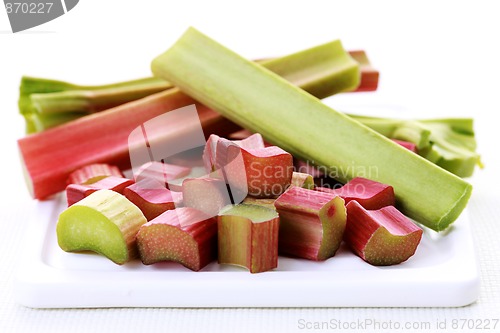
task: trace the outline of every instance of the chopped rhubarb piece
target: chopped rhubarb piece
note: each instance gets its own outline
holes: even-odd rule
[[[163,261],[171,261],[179,263],[192,270],[198,271],[217,258],[217,222],[215,218],[208,217],[203,213],[193,208],[188,207],[184,207],[164,212],[156,218],[142,226],[137,234],[137,245],[142,262],[147,265]]]
[[[232,203],[224,180],[213,178],[189,178],[184,180],[182,186],[182,193],[185,206],[195,208],[210,216],[216,216],[222,208]]]
[[[365,209],[374,210],[387,206],[395,206],[395,197],[394,190],[392,186],[380,183],[375,181],[360,177],[356,177],[340,188],[336,189],[332,189],[321,187],[316,187],[315,190],[322,192],[330,193],[342,197],[345,201],[346,204],[354,200],[360,203]]]
[[[230,264],[245,267],[252,273],[257,273],[267,271],[276,268],[278,264],[278,250],[279,218],[277,213],[273,210],[259,206],[242,204],[230,206],[223,209],[218,217],[218,262],[221,264]]]
[[[125,178],[109,176],[94,183],[86,185],[75,184],[71,184],[67,186],[66,191],[68,207],[88,196],[96,191],[104,189],[111,190],[118,193],[123,194],[123,190],[128,186],[134,184],[134,181]]]
[[[311,174],[297,172],[293,172],[292,176],[291,185],[308,189],[314,189],[314,179]]]
[[[109,176],[124,177],[123,173],[122,173],[118,167],[111,165],[103,163],[97,163],[85,166],[76,170],[69,175],[67,183],[70,184],[91,184],[96,182],[104,178]]]
[[[138,207],[143,213],[148,221],[152,220],[164,212],[168,210],[174,209],[182,204],[182,193],[171,191],[164,186],[164,184],[151,179],[144,179],[123,189],[123,195]]]
[[[191,172],[192,168],[182,166],[153,161],[154,162],[149,162],[141,166],[135,174],[135,181],[138,182],[144,179],[151,179],[163,183],[168,188],[169,181],[181,178],[187,176]]]
[[[276,200],[274,204],[279,214],[280,218],[279,249],[280,253],[317,261],[324,260],[334,256],[341,243],[346,223],[346,209],[342,198],[325,193],[305,189],[297,187],[291,187]]]
[[[264,148],[265,146],[262,136],[257,133],[249,136],[241,140],[228,140],[213,134],[208,138],[203,154],[204,165],[205,165],[207,172],[212,172],[222,168],[227,164],[227,150],[229,146],[234,145],[246,149],[255,149]]]
[[[415,153],[417,153],[417,147],[414,143],[406,141],[394,139],[391,140],[406,148],[411,151]]]
[[[233,146],[229,146],[227,152],[227,161],[237,161],[239,162],[229,163],[225,166],[226,179],[231,188],[241,189],[241,191],[247,191],[249,195],[260,198],[276,197],[283,193],[290,185],[293,172],[293,159],[291,155],[279,147],[274,146],[257,149],[245,149]]]
[[[58,243],[62,250],[69,252],[74,252],[90,250],[101,254],[118,264],[122,264],[137,256],[136,241],[136,235],[139,229],[147,220],[139,209],[122,195],[110,190],[99,190],[63,211],[59,216],[56,229]]]
[[[377,90],[379,78],[379,71],[374,68],[371,64],[365,52],[361,50],[357,50],[355,51],[349,51],[350,56],[359,63],[361,75],[360,83],[358,87],[353,92],[373,91]]]
[[[388,206],[378,210],[365,210],[357,201],[351,201],[347,206],[347,223],[344,238],[346,242],[358,256],[367,262],[373,265],[391,265],[398,264],[405,261],[414,254],[421,239],[423,231],[393,206]]]

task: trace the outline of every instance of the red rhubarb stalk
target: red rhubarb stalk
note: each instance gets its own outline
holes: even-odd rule
[[[274,146],[257,149],[244,149],[239,147],[231,146],[227,148],[227,161],[234,161],[226,164],[225,173],[228,184],[233,188],[237,188],[241,187],[242,191],[247,191],[249,195],[260,198],[270,198],[279,196],[290,186],[293,172],[293,159],[291,155],[279,147]]]
[[[279,249],[280,253],[316,261],[325,260],[331,257],[335,254],[341,243],[346,223],[346,210],[344,204],[344,200],[337,196],[321,192],[309,190],[293,186],[289,189],[276,200],[274,204],[279,214],[280,218]]]
[[[142,226],[137,234],[137,245],[142,262],[147,265],[163,261],[173,261],[179,263],[192,270],[198,271],[204,267],[212,261],[216,259],[217,247],[217,223],[215,218],[210,218],[201,212],[193,208],[185,207],[167,211]]]
[[[414,254],[421,239],[423,231],[393,206],[388,206],[378,210],[365,210],[357,201],[351,201],[347,206],[347,223],[344,238],[346,242],[357,255],[367,262],[373,265],[391,265],[398,264],[405,261]]]

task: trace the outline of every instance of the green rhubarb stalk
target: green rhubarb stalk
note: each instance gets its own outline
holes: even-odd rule
[[[426,148],[430,146],[430,138],[431,130],[422,124],[412,120],[392,119],[377,118],[373,117],[349,115],[353,118],[383,135],[392,139],[401,140],[413,143],[420,149]]]
[[[399,139],[417,144],[418,154],[441,167],[455,174],[460,177],[467,177],[472,176],[476,165],[482,167],[480,155],[475,152],[477,146],[474,134],[473,125],[473,120],[469,118],[457,118],[409,120],[380,118],[351,115],[350,116],[385,136],[392,139]]]
[[[291,82],[295,82],[304,90],[320,99],[325,98],[340,92],[354,90],[360,85],[360,77],[359,64],[344,50],[340,41],[338,40],[332,42],[314,47],[310,49],[279,58],[262,61],[258,63],[287,80]],[[313,66],[304,66],[312,63],[316,64]]]
[[[76,90],[48,93],[36,93],[29,96],[36,112],[43,114],[73,113],[75,112],[92,113],[111,108],[118,105],[142,98],[167,89],[173,86],[162,80],[157,80],[157,82],[153,82],[149,84],[135,85],[114,88],[110,88],[95,90]]]
[[[39,132],[77,118],[89,113],[103,110],[171,88],[171,84],[157,78],[148,78],[97,86],[83,86],[61,81],[41,78],[23,77],[21,81],[18,105],[20,113],[25,116],[27,133]]]
[[[314,97],[261,66],[245,59],[191,27],[171,48],[153,61],[152,68],[154,74],[171,82],[196,99],[240,125],[252,131],[261,133],[268,142],[278,145],[298,158],[324,166],[337,174],[338,181],[346,182],[364,172],[370,179],[394,186],[397,202],[404,213],[434,230],[443,230],[458,217],[466,205],[472,191],[472,186],[460,178],[435,165],[349,117],[328,107]],[[360,75],[353,72],[347,75]]]

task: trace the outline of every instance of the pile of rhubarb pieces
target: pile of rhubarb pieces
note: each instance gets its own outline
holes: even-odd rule
[[[462,178],[471,177],[477,165],[482,167],[471,118],[416,119],[392,119],[343,113],[324,104],[321,99],[343,93],[375,91],[380,75],[371,65],[364,51],[345,51],[339,39],[276,58],[251,61],[237,54],[194,28],[189,28],[170,48],[151,62],[152,77],[106,85],[84,86],[58,80],[23,77],[20,84],[19,110],[26,123],[26,136],[17,140],[28,189],[34,199],[45,200],[66,189],[68,208],[60,216],[57,227],[59,246],[66,251],[95,250],[121,265],[138,255],[145,264],[168,260],[177,262],[193,270],[200,270],[211,261],[247,267],[251,272],[262,272],[278,267],[278,254],[319,261],[333,257],[343,241],[363,260],[374,265],[400,264],[414,254],[422,236],[422,230],[408,218],[436,232],[446,230],[461,215],[472,193],[472,185]],[[207,144],[196,159],[171,160],[145,159],[135,165],[132,156],[133,134],[145,132],[151,121],[185,108],[192,108],[200,125],[198,145]],[[138,140],[150,149],[149,142],[161,143],[173,137],[182,142],[188,125],[180,117],[168,126],[149,131]],[[311,163],[324,169],[300,168],[303,163]],[[376,169],[376,174],[361,175],[358,171]],[[132,170],[132,175],[125,179],[123,170]]]
[[[127,179],[117,167],[106,164],[91,164],[75,171],[70,175],[66,191],[68,208],[60,214],[57,226],[58,243],[64,251],[76,252],[89,250],[102,254],[118,264],[122,264],[138,256],[147,265],[163,261],[177,262],[194,271],[198,271],[213,261],[246,267],[252,273],[268,271],[278,267],[279,255],[318,261],[323,261],[333,257],[343,241],[363,260],[373,265],[393,265],[405,261],[414,254],[422,236],[422,230],[395,208],[395,194],[391,186],[360,177],[355,178],[343,186],[317,186],[318,179],[298,168],[291,154],[278,147],[266,144],[260,134],[253,134],[242,140],[230,140],[214,135],[210,136],[199,160],[179,161],[179,166],[155,161],[142,165],[134,174],[134,179]],[[321,185],[329,185],[321,177]]]

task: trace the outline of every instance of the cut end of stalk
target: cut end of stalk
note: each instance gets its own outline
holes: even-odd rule
[[[153,220],[143,225],[137,235],[137,242],[140,256],[143,263],[147,265],[163,261],[171,261],[179,263],[192,270],[197,271],[201,269],[216,258],[217,227],[216,219],[207,217],[205,214],[195,209],[187,207],[183,207],[165,212]]]
[[[90,195],[61,213],[58,220],[56,230],[59,245],[65,252],[93,251],[101,254],[118,264],[124,263],[136,256],[136,234],[142,224],[147,222],[141,211],[123,196],[110,190],[100,190]]]
[[[185,206],[194,208],[199,210],[210,216],[217,216],[221,209],[231,203],[231,199],[225,182],[223,180],[214,178],[191,178],[183,181],[182,188],[182,193]]]
[[[414,254],[421,239],[423,231],[395,208],[391,205],[378,210],[365,210],[357,201],[351,201],[347,206],[347,224],[344,238],[346,242],[357,255],[367,262],[373,265],[380,266],[393,265],[401,263],[409,259]]]
[[[451,207],[451,208],[447,214],[443,216],[434,229],[436,231],[444,231],[458,218],[465,208],[471,196],[473,187],[470,183],[465,188],[463,194],[456,203],[455,206]]]

